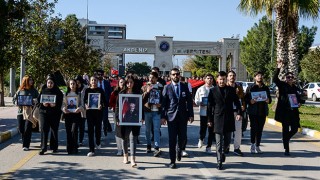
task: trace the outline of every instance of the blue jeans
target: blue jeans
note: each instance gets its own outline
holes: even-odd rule
[[[152,112],[145,112],[145,119],[146,131],[146,135],[147,145],[151,145],[151,129],[153,123],[154,131],[154,144],[155,148],[158,147],[160,147],[160,125],[161,127],[160,115],[157,110]]]

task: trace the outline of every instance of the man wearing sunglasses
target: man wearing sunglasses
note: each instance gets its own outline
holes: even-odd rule
[[[295,82],[294,78],[293,73],[289,72],[285,74],[285,81],[282,81],[278,78],[280,70],[283,64],[282,61],[278,61],[276,70],[273,79],[274,83],[277,85],[279,93],[278,101],[275,114],[275,120],[282,123],[282,134],[283,144],[285,151],[284,156],[290,156],[289,142],[292,137],[296,134],[300,125],[300,121],[299,112],[298,108],[300,107],[301,101],[299,93],[299,88],[294,84]]]
[[[188,119],[191,124],[194,120],[193,105],[192,98],[188,88],[187,84],[179,83],[180,75],[179,69],[173,68],[170,73],[170,76],[172,80],[171,83],[165,86],[162,93],[161,116],[161,121],[163,125],[168,124],[169,144],[169,152],[171,161],[169,167],[173,169],[176,168],[176,163],[175,165],[176,159],[181,162],[182,151],[185,147],[187,138],[187,127]],[[178,147],[176,151],[177,143],[177,136],[178,138]]]

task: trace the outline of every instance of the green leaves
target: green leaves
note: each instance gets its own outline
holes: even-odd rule
[[[207,73],[211,73],[213,74],[218,71],[218,67],[219,61],[218,57],[214,56],[201,56],[195,55],[197,56],[189,56],[189,58],[185,61],[183,65],[183,69],[187,71],[191,71],[193,75],[200,77],[204,76]]]
[[[313,82],[319,82],[320,80],[320,70],[319,72],[320,66],[320,49],[319,47],[314,50],[311,50],[308,54],[304,56],[303,60],[301,61],[302,73],[303,77],[306,81]]]
[[[127,70],[131,70],[135,71],[136,74],[140,76],[147,75],[151,72],[151,66],[148,65],[147,62],[140,62],[142,63],[137,62],[133,63],[134,62],[128,62],[126,65]]]

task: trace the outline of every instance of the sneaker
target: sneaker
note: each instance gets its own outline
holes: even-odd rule
[[[256,146],[255,151],[255,153],[260,154],[262,154],[262,152],[260,148],[258,147],[260,146]]]
[[[89,157],[91,157],[95,155],[94,152],[90,152],[86,155]]]
[[[29,151],[29,148],[25,147],[23,147],[23,151]]]
[[[212,152],[211,147],[207,147],[205,150],[206,153],[211,153]]]
[[[151,145],[147,145],[147,148],[146,153],[151,153],[152,152],[151,149]]]
[[[96,145],[96,149],[101,149],[101,143],[100,145]]]
[[[234,151],[234,155],[235,154],[238,156],[243,156],[243,154],[240,149],[235,149]]]
[[[250,150],[252,154],[255,154],[256,152],[256,148],[255,144],[251,144],[251,149]]]
[[[115,155],[120,156],[124,155],[123,154],[123,151],[122,150],[118,150],[117,154]]]
[[[201,148],[203,145],[203,140],[200,140],[199,138],[198,147],[199,148]]]
[[[154,153],[154,157],[159,157],[161,153],[161,150],[159,149],[155,149]]]
[[[182,152],[182,157],[188,157],[188,153],[184,150]]]

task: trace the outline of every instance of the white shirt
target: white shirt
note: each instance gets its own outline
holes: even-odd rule
[[[215,86],[208,87],[205,85],[201,86],[196,92],[195,97],[195,104],[200,106],[199,107],[200,116],[207,116],[207,106],[203,106],[199,105],[202,103],[202,97],[208,97],[210,90],[210,89],[214,87]]]

